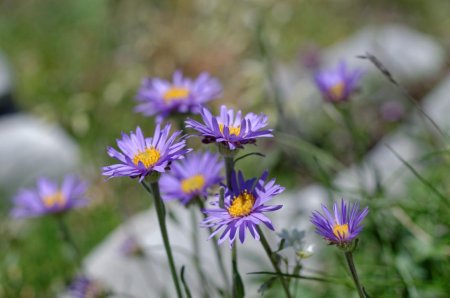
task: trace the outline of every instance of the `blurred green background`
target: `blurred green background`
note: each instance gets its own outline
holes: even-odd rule
[[[134,129],[136,125],[151,128],[153,121],[131,112],[135,104],[134,96],[142,76],[160,76],[168,78],[175,69],[181,69],[188,75],[194,76],[207,70],[222,81],[225,91],[224,97],[214,104],[227,103],[247,111],[253,108],[273,114],[275,109],[266,98],[264,57],[259,47],[257,27],[261,24],[269,55],[276,61],[288,62],[296,60],[300,51],[312,43],[325,48],[368,24],[403,23],[434,36],[448,49],[450,44],[450,2],[442,0],[426,1],[415,0],[349,1],[277,1],[273,0],[249,1],[219,1],[201,0],[179,1],[61,0],[2,0],[0,4],[0,50],[5,53],[14,69],[16,82],[15,95],[20,108],[50,122],[59,123],[79,144],[82,150],[85,171],[92,181],[90,196],[94,202],[89,208],[72,213],[68,219],[85,255],[128,215],[149,205],[140,188],[131,187],[131,182],[125,179],[112,180],[106,186],[98,169],[109,162],[104,147],[112,144],[120,132]],[[50,219],[36,219],[18,224],[11,223],[6,215],[7,210],[2,210],[0,230],[0,297],[50,297],[55,295],[72,276],[73,268],[60,244],[56,228]],[[390,238],[364,245],[359,261],[366,258],[368,264],[362,267],[361,273],[376,291],[373,297],[426,297],[444,297],[449,288],[448,232],[435,248],[421,248],[397,222],[388,223],[383,227],[369,224],[368,230],[397,228]],[[405,207],[409,215],[433,235],[436,228],[427,210],[435,210],[435,219],[443,219],[449,215],[441,210],[438,202],[423,202],[430,196],[426,186],[411,180],[409,197]],[[285,171],[286,166],[270,157],[255,168],[255,172],[275,165],[275,174],[283,185],[294,188],[316,179],[304,169],[293,172]],[[448,164],[437,161],[432,171],[423,173],[446,193],[450,192],[446,183]],[[308,293],[313,297],[345,297],[349,289],[328,285],[319,290],[311,288]],[[377,264],[380,254],[389,262],[400,264],[391,271]],[[118,201],[126,196],[126,214],[118,210]],[[338,266],[330,272],[343,275],[345,271]],[[380,210],[390,205],[382,201]],[[411,276],[404,276],[406,272],[413,272]]]

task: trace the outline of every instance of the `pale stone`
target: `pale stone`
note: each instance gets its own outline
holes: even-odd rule
[[[75,142],[60,128],[55,125],[48,124],[34,117],[23,114],[13,114],[0,117],[0,188],[4,194],[11,195],[21,186],[28,186],[34,184],[36,178],[42,175],[46,175],[52,177],[56,177],[65,173],[73,171],[79,167],[80,163],[80,154],[79,149]]]

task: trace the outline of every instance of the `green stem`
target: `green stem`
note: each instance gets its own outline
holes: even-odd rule
[[[345,254],[346,260],[350,270],[352,277],[360,298],[365,298],[365,295],[362,287],[359,280],[355,265],[354,264],[352,252],[345,252]]]
[[[186,128],[184,122],[186,118],[181,116],[182,115],[179,115],[175,116],[175,117],[177,125],[177,129],[182,131],[182,135],[186,135]]]
[[[227,187],[230,189],[232,189],[231,182],[231,175],[233,171],[234,167],[234,158],[229,156],[225,156],[224,159],[225,159],[226,173]]]
[[[235,298],[239,297],[243,297],[245,291],[244,286],[241,279],[238,268],[237,253],[237,244],[235,243],[232,247],[232,256],[231,260],[232,264],[232,281],[233,297]],[[227,186],[230,191],[232,188],[231,178],[234,168],[234,156],[224,156],[225,162],[226,172]]]
[[[169,264],[170,269],[178,297],[182,298],[182,294],[180,285],[174,261],[170,244],[168,236],[165,218],[165,212],[164,205],[161,198],[159,188],[158,182],[150,182],[150,188],[143,182],[141,183],[147,191],[153,194],[155,206],[156,211],[160,229]]]
[[[264,235],[263,231],[258,227],[257,226],[257,230],[260,236],[260,240],[263,246],[265,251],[271,262],[273,267],[275,270],[282,284],[286,297],[290,298],[292,297],[289,290],[289,286],[286,280],[282,275],[281,269],[279,267],[275,258],[275,256],[272,251],[268,242]]]
[[[241,279],[238,268],[237,255],[237,247],[236,242],[232,247],[232,253],[231,260],[232,260],[233,284],[232,286],[233,290],[232,295],[233,293],[233,298],[243,298],[245,294],[244,286]]]
[[[70,248],[72,252],[74,262],[80,271],[83,272],[82,259],[80,251],[77,246],[64,219],[64,215],[56,215],[55,218],[58,224],[59,229],[61,233],[63,240]]]

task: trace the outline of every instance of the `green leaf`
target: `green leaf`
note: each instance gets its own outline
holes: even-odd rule
[[[182,283],[186,294],[186,297],[191,298],[192,298],[192,296],[188,285],[185,280],[184,275],[185,270],[185,266],[183,265],[181,268],[180,274]]]

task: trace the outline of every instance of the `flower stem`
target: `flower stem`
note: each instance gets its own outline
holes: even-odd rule
[[[238,268],[237,253],[237,243],[232,246],[232,254],[231,258],[232,266],[232,289],[233,297],[236,298],[244,297],[245,290],[244,285],[240,276]],[[227,186],[229,190],[232,190],[231,176],[234,169],[234,156],[228,156],[224,155],[226,171]]]
[[[161,198],[159,188],[158,182],[150,182],[150,188],[143,182],[141,183],[147,191],[153,194],[155,205],[155,207],[158,219],[160,230],[162,237],[168,260],[170,269],[175,286],[178,298],[182,298],[182,294],[180,285],[174,261],[170,244],[168,236],[165,218],[165,212],[164,205]]]
[[[286,297],[290,298],[292,297],[289,290],[289,286],[286,280],[282,275],[281,269],[279,267],[275,258],[275,256],[272,251],[268,242],[264,235],[263,231],[258,226],[257,229],[260,236],[260,240],[265,250],[265,251],[271,262],[273,267],[275,270],[280,280],[286,295]]]
[[[72,252],[74,262],[82,274],[83,272],[82,259],[80,251],[77,246],[64,219],[64,215],[57,215],[55,217],[64,242],[69,246]]]
[[[349,252],[345,252],[345,254],[346,260],[348,265],[354,282],[360,298],[364,298],[366,297],[364,293],[363,289],[360,283],[359,278],[357,273],[356,268],[354,264],[352,252],[348,251]]]
[[[231,183],[231,175],[234,169],[234,158],[229,156],[225,156],[224,159],[225,159],[226,173],[227,186],[230,190],[232,188]]]
[[[232,247],[232,269],[233,275],[232,273],[233,279],[233,284],[232,286],[233,290],[232,295],[233,293],[233,298],[242,298],[245,296],[245,292],[244,285],[240,276],[238,268],[237,257],[237,244],[235,243]]]

